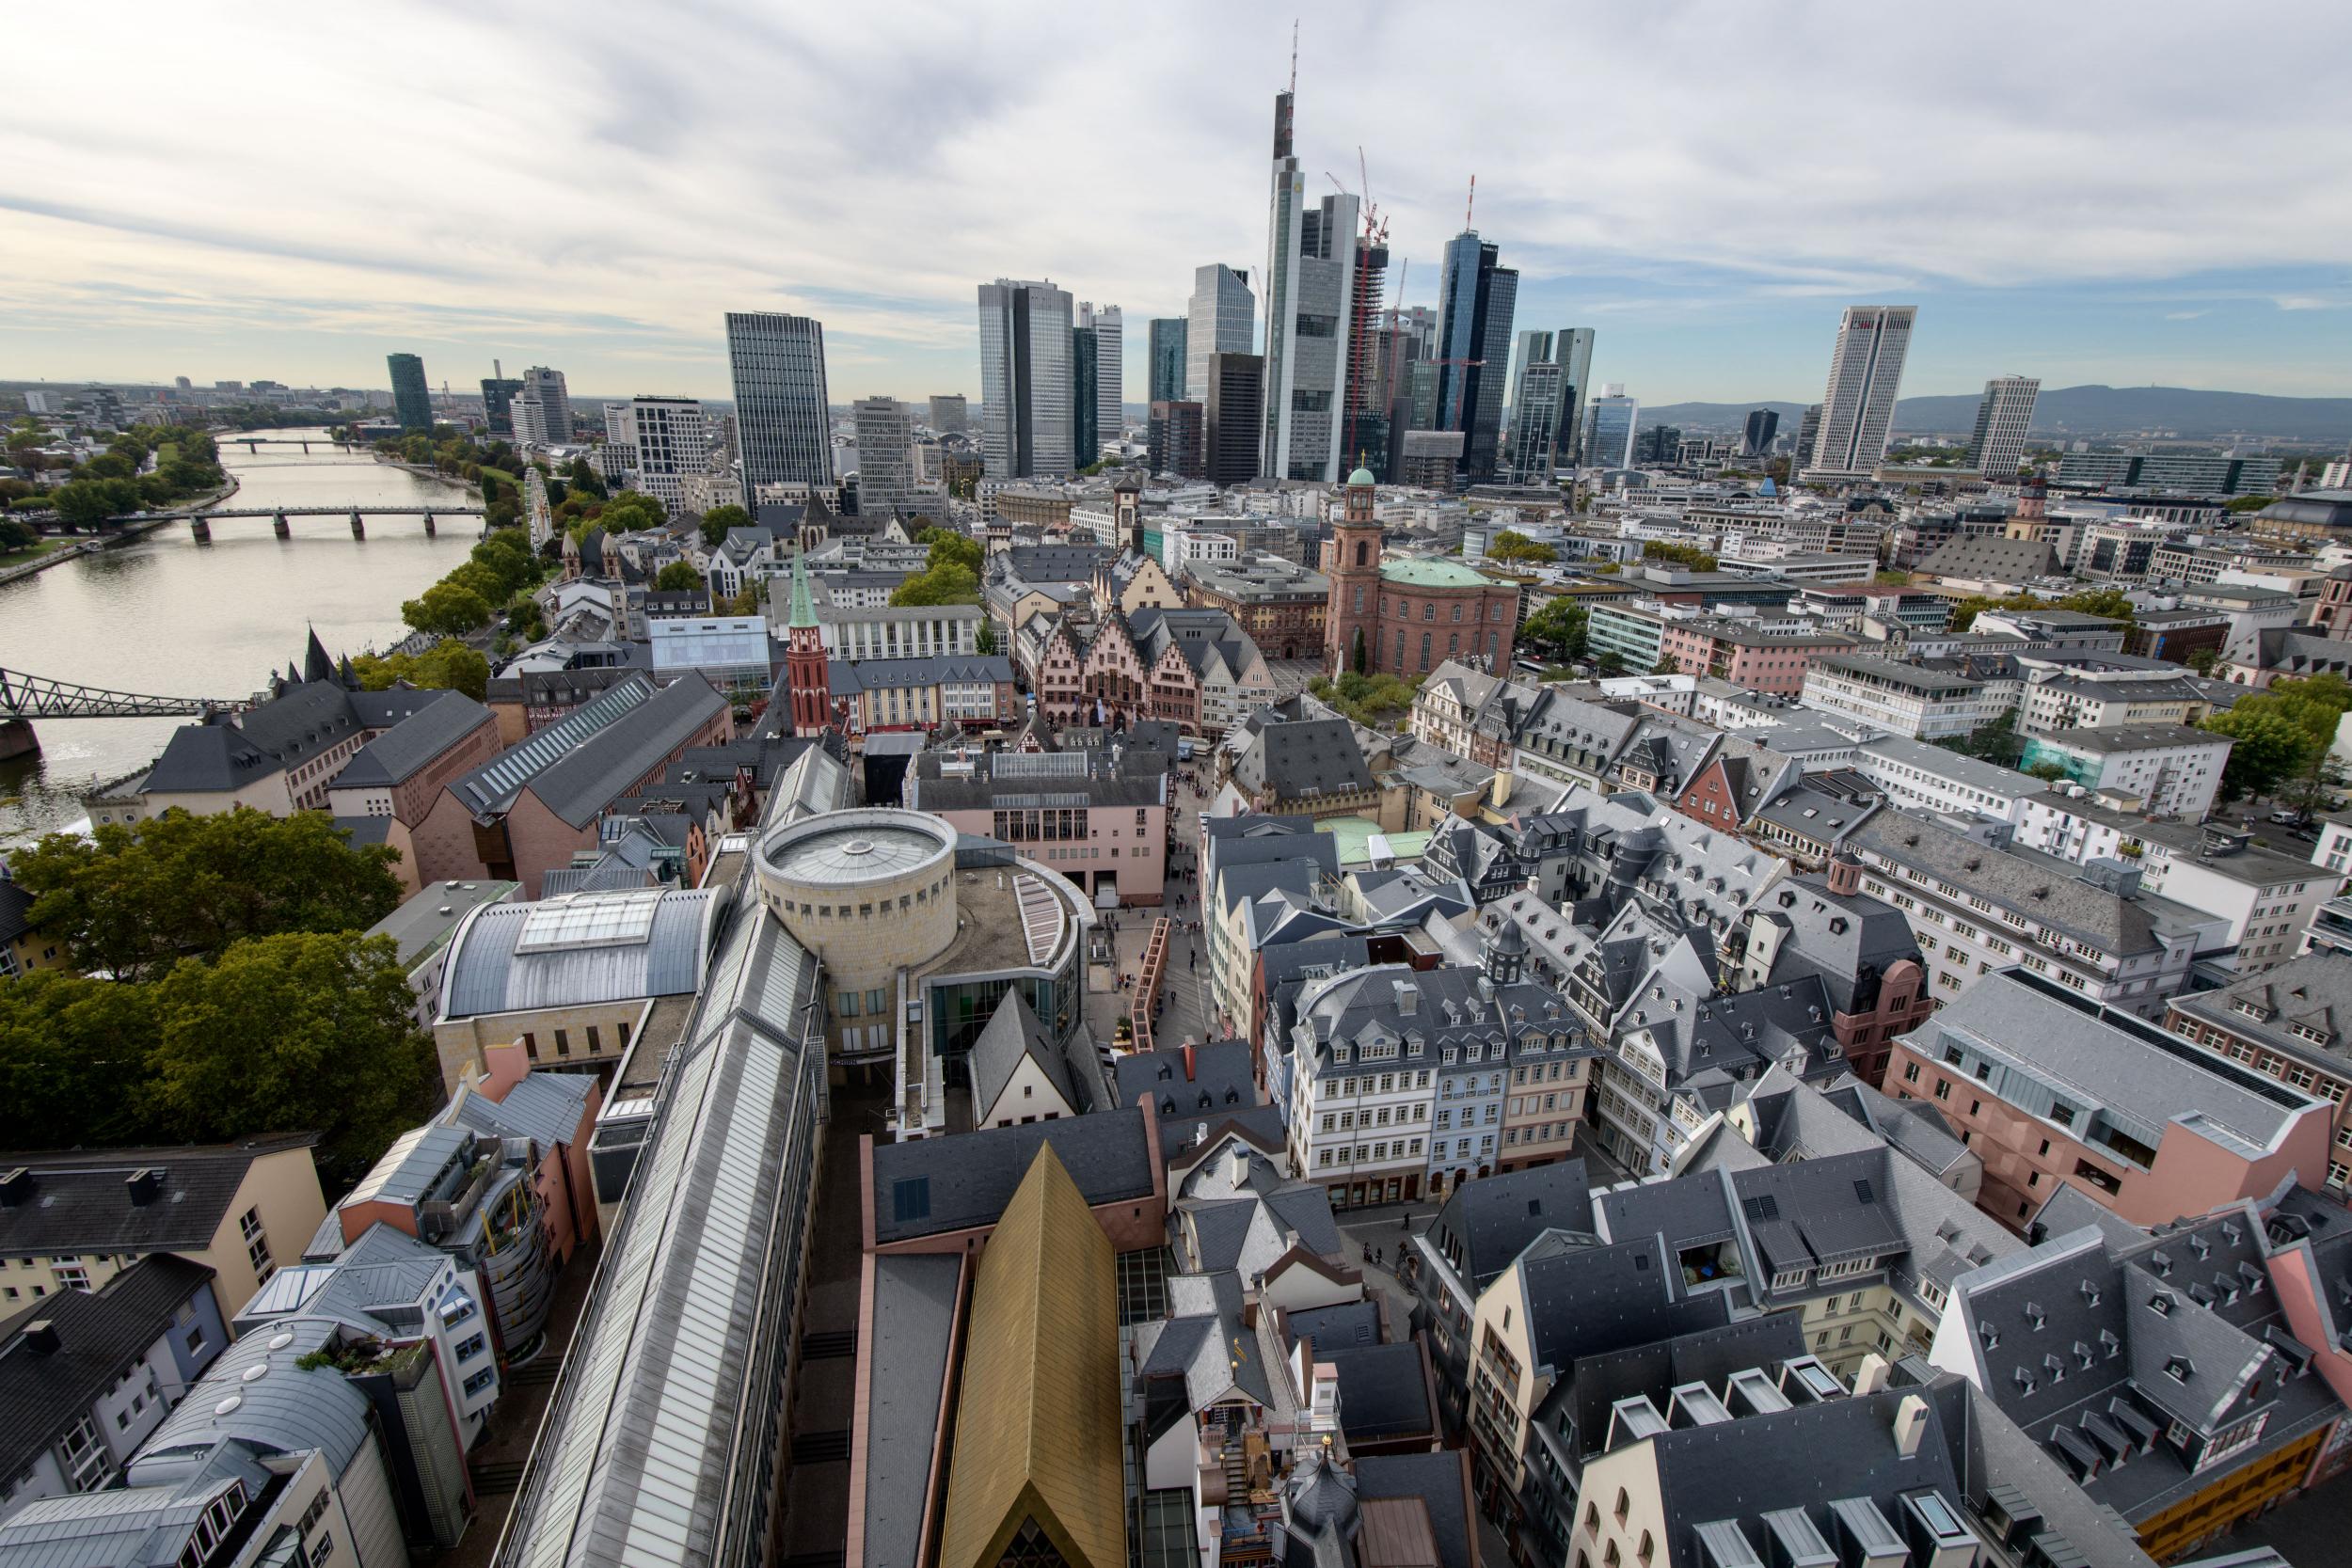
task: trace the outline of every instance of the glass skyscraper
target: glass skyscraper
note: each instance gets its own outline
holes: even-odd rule
[[[1187,321],[1183,318],[1155,318],[1149,323],[1149,401],[1152,403],[1184,401],[1186,397],[1186,351]]]
[[[1466,438],[1457,472],[1471,483],[1492,479],[1497,462],[1502,398],[1507,371],[1518,274],[1499,265],[1499,246],[1482,243],[1475,230],[1466,230],[1446,245],[1441,273],[1438,343],[1438,429],[1462,431]]]
[[[1050,282],[1000,279],[978,287],[982,407],[982,451],[987,478],[1067,477],[1073,470],[1073,302],[1070,293]]]
[[[758,485],[784,483],[828,486],[834,480],[828,392],[821,325],[811,318],[770,312],[728,312],[725,321],[746,503],[756,504]]]
[[[1867,475],[1883,458],[1916,307],[1848,307],[1841,318],[1814,450],[1798,454],[1797,467],[1826,475]]]
[[[1100,336],[1096,327],[1090,325],[1075,327],[1072,334],[1072,408],[1073,461],[1083,467],[1095,461],[1100,450]]]
[[[1210,357],[1217,354],[1249,354],[1255,328],[1255,297],[1249,286],[1247,274],[1219,262],[1197,267],[1195,289],[1188,303],[1188,323],[1185,337],[1186,370],[1184,398],[1206,404],[1211,396]]]
[[[387,356],[391,382],[395,413],[405,432],[430,433],[433,423],[430,392],[421,357],[415,354],[395,352]]]

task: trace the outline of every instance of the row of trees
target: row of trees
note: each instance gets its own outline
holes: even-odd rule
[[[2333,673],[2305,678],[2280,679],[2265,691],[2241,698],[2232,706],[2203,720],[2201,728],[2234,739],[2221,781],[2224,799],[2272,798],[2307,813],[2322,807],[2343,782],[2328,757],[2342,718],[2352,706],[2352,684]]]
[[[114,516],[165,506],[218,487],[227,482],[212,436],[202,429],[187,426],[139,426],[115,434],[105,451],[80,463],[67,482],[43,495],[19,498],[55,508],[61,522],[74,530],[96,529]],[[49,437],[29,420],[8,432],[7,440],[11,464],[33,467],[42,455],[33,450]]]
[[[981,542],[943,528],[933,527],[921,530],[916,540],[930,546],[926,570],[908,578],[893,592],[890,602],[895,606],[978,605],[983,557]]]
[[[389,847],[352,847],[323,813],[278,818],[245,810],[199,817],[177,811],[131,826],[103,825],[90,837],[56,834],[12,857],[11,873],[33,900],[28,919],[59,943],[75,972],[40,970],[0,986],[0,1135],[20,1147],[225,1140],[275,1131],[319,1130],[322,1176],[331,1186],[359,1176],[398,1132],[430,1112],[437,1086],[432,1048],[409,1016],[413,999],[393,941],[359,934],[397,906],[402,892]]]
[[[488,626],[501,606],[509,610],[510,622],[517,610],[533,619],[538,611],[529,601],[530,591],[545,578],[548,564],[533,555],[520,528],[499,528],[474,546],[467,561],[402,607],[402,620],[415,630],[444,638],[459,637]]]
[[[2057,609],[2114,619],[2127,626],[2136,625],[2136,609],[2122,589],[2111,587],[2086,590],[2053,598],[2024,592],[2005,596],[1969,595],[1954,601],[1948,624],[1953,632],[1966,631],[1979,614],[1986,610],[2023,610],[2042,609]]]

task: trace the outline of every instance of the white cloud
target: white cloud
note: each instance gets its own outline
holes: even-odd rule
[[[1083,296],[1124,303],[1131,322],[1178,309],[1199,261],[1262,267],[1271,97],[1287,69],[1288,19],[1259,8],[621,5],[384,4],[248,8],[230,27],[205,7],[133,5],[102,28],[73,7],[12,13],[10,89],[0,97],[0,308],[22,336],[69,340],[38,369],[77,374],[98,344],[169,330],[269,342],[309,378],[381,380],[380,349],[409,336],[491,354],[575,362],[574,384],[667,372],[677,390],[723,391],[720,313],[753,307],[815,313],[858,381],[836,395],[971,381],[974,284],[994,275],[1051,276]],[[1787,309],[1919,288],[2164,279],[2242,264],[2253,231],[2268,265],[2334,264],[2352,252],[2352,206],[2338,199],[2343,109],[2328,94],[2278,94],[2249,116],[2208,86],[2266,76],[2280,35],[2320,58],[2352,41],[2344,8],[2308,4],[2263,29],[2211,29],[2209,9],[2169,0],[2120,28],[2098,8],[1982,5],[1962,24],[1931,7],[1648,5],[1580,24],[1549,5],[1316,7],[1302,25],[1297,145],[1308,169],[1354,183],[1359,143],[1417,300],[1429,300],[1473,169],[1479,226],[1535,284],[1587,276],[1687,277]],[[2100,70],[2054,80],[2047,61],[2094,58]]]

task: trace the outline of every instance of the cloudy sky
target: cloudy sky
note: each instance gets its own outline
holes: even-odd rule
[[[1041,277],[1126,310],[1128,398],[1143,397],[1143,322],[1181,311],[1196,263],[1263,267],[1271,99],[1289,71],[1291,9],[1212,3],[1151,7],[787,3],[244,5],[11,7],[0,118],[0,378],[251,379],[384,387],[387,351],[412,349],[453,387],[535,362],[564,369],[576,392],[725,394],[724,309],[793,309],[826,323],[833,397],[977,390],[975,284],[996,276]],[[1595,372],[1648,402],[1818,398],[1839,307],[1856,301],[1921,306],[1905,392],[1973,392],[1988,375],[2352,395],[2352,98],[2326,85],[2352,41],[2352,5],[2280,3],[2237,13],[2177,0],[2013,4],[1529,4],[1306,6],[1299,40],[1298,150],[1308,168],[1356,184],[1359,144],[1406,274],[1403,303],[1435,303],[1438,258],[1477,174],[1476,226],[1522,274],[1518,325],[1597,328]]]

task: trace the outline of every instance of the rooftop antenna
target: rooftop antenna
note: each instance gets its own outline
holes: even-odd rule
[[[1298,20],[1295,18],[1289,86],[1289,90],[1295,97],[1296,77],[1298,35],[1299,25]]]
[[[1475,189],[1475,173],[1470,176],[1469,187],[1469,197],[1466,202],[1465,231],[1469,230],[1472,228],[1471,214],[1474,208]]]

